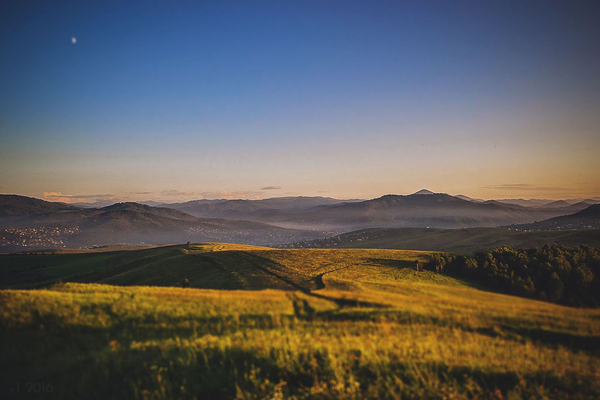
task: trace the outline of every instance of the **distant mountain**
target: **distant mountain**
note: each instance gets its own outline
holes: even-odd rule
[[[101,208],[116,204],[114,200],[102,200],[91,203],[70,203],[70,205],[75,206],[81,208]],[[150,201],[139,201],[135,203],[142,204],[153,206],[162,206],[163,204],[162,202]]]
[[[228,242],[242,242],[250,244],[275,244],[287,241],[289,237],[302,236],[325,236],[311,232],[297,231],[273,226],[257,222],[216,219],[200,219],[183,213],[175,218],[170,217],[161,212],[155,213],[137,211],[129,209],[115,210],[107,210],[89,217],[81,221],[79,225],[79,232],[70,239],[69,244],[77,246],[84,246],[104,244],[152,244],[175,243],[190,241],[211,241],[218,240]]]
[[[115,204],[115,200],[99,200],[92,203],[86,202],[84,202],[70,203],[70,205],[80,208],[100,208]]]
[[[566,207],[560,208],[561,211],[565,211],[566,214],[570,214],[574,212],[580,211],[585,209],[595,203],[590,203],[583,201],[581,202],[575,203],[570,205]]]
[[[538,213],[542,215],[547,214],[567,215],[585,208],[590,204],[584,203],[570,204],[566,203],[566,205],[562,204],[562,206],[557,201],[555,207],[538,207],[524,206],[516,204],[507,203],[503,203],[497,200],[489,200],[481,202],[484,204],[493,204],[505,208],[514,210],[518,210],[522,212],[530,214],[533,213]]]
[[[590,204],[600,204],[600,197],[593,197],[591,198],[576,198],[566,199],[564,200],[570,204],[573,204],[583,202]]]
[[[545,208],[551,208],[570,207],[568,206],[572,205],[564,200],[559,200],[557,201],[553,201],[542,206]]]
[[[339,204],[349,202],[356,202],[361,200],[341,200],[325,197],[281,197],[259,200],[196,200],[183,203],[169,204],[164,204],[163,206],[176,209],[198,217],[212,217],[238,219],[261,220],[265,217],[282,212],[289,213],[294,213],[325,205]]]
[[[0,217],[0,248],[0,252],[18,251],[26,248],[53,247],[87,247],[97,245],[122,244],[152,244],[179,243],[189,241],[218,241],[268,245],[290,242],[300,238],[311,238],[324,237],[329,233],[289,229],[254,221],[230,220],[211,218],[198,218],[178,210],[161,207],[153,207],[137,203],[119,203],[101,208],[85,209],[19,196],[1,196],[0,201],[4,212]]]
[[[600,206],[599,204],[595,204],[589,206],[585,209],[581,211],[570,216],[566,216],[561,218],[579,218],[596,219],[600,219]]]
[[[20,245],[27,242],[39,247],[52,243],[77,247],[110,244],[148,244],[179,243],[188,241],[222,241],[248,244],[271,245],[318,238],[361,229],[376,228],[454,228],[491,227],[527,224],[573,213],[587,207],[586,203],[540,208],[503,203],[495,200],[478,202],[424,189],[412,195],[387,195],[369,200],[341,200],[323,197],[288,197],[259,200],[200,200],[157,207],[131,202],[114,204],[99,208],[82,208],[14,195],[0,196],[0,228],[14,228],[10,232],[5,229],[0,237],[0,247],[10,243]]]
[[[570,208],[579,206],[557,207],[548,209],[528,207],[496,201],[477,201],[423,189],[411,195],[388,195],[366,201],[344,201],[320,197],[301,197],[277,198],[262,200],[203,200],[167,205],[198,217],[214,217],[264,222],[288,228],[348,231],[364,228],[383,227],[435,227],[442,228],[491,227],[532,222],[571,213],[580,209]]]
[[[42,213],[58,212],[78,210],[80,208],[62,203],[55,202],[51,202],[29,197],[17,195],[0,195],[0,217],[32,215]]]
[[[138,201],[138,203],[143,204],[154,207],[163,206],[164,206],[164,204],[163,202],[159,202],[150,200],[148,201]]]
[[[426,189],[422,189],[412,194],[415,195],[432,195],[435,193],[431,191]]]
[[[579,203],[596,204],[600,204],[600,198],[589,198],[585,199],[581,198],[572,198],[568,199],[558,200],[540,199],[501,199],[495,200],[505,204],[513,204],[520,205],[525,207],[542,208],[554,208],[567,207]]]
[[[305,227],[312,226],[326,227],[330,229],[341,229],[350,230],[377,227],[427,227],[450,228],[477,227],[491,227],[544,219],[568,213],[558,209],[535,209],[492,201],[480,203],[465,200],[442,193],[433,194],[389,195],[367,201],[320,206],[309,210],[292,213],[272,213],[263,216],[263,221],[283,226]]]
[[[163,207],[155,207],[143,204],[131,202],[127,202],[123,203],[117,203],[110,206],[104,207],[100,210],[107,212],[116,211],[132,211],[140,213],[146,213],[169,218],[187,221],[196,221],[197,218],[189,214],[175,209]]]
[[[518,225],[515,228],[530,230],[554,230],[577,229],[596,229],[600,228],[600,204],[594,204],[596,205],[591,205],[586,208],[571,215],[561,216],[534,223]]]
[[[507,209],[520,210],[528,210],[528,207],[523,206],[515,204],[505,203],[503,203],[497,200],[486,200],[481,202],[482,204],[495,205],[495,206]]]
[[[518,198],[520,199],[497,199],[498,202],[506,204],[510,204],[519,205],[525,207],[534,207],[532,208],[542,207],[547,204],[553,202],[553,200],[545,199],[524,199]]]
[[[475,202],[483,202],[486,200],[476,198],[472,198],[468,196],[464,195],[456,195],[453,197],[461,198],[459,199]]]

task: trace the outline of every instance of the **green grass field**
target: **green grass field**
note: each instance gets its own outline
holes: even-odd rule
[[[0,380],[0,398],[171,399],[175,398],[306,399],[530,399],[600,399],[600,310],[573,308],[489,292],[463,281],[427,271],[416,273],[414,263],[427,260],[431,253],[394,250],[282,250],[223,244],[203,244],[116,252],[72,254],[2,256],[0,264],[0,341],[3,371]],[[33,290],[22,289],[50,284],[60,278],[65,282]],[[193,288],[176,288],[186,277]]]

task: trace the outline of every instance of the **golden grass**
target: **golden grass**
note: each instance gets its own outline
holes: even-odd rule
[[[413,261],[426,259],[429,253],[373,250],[278,250],[206,244],[179,249],[181,254],[194,251],[212,255],[221,261],[259,268],[269,277],[289,281],[287,290],[220,290],[68,283],[41,290],[0,290],[0,334],[3,365],[12,366],[2,377],[2,387],[33,380],[52,383],[53,392],[44,394],[49,398],[126,398],[149,399],[194,398],[398,399],[417,398],[444,399],[600,398],[600,310],[573,308],[480,290],[458,280],[428,272],[416,274]]]

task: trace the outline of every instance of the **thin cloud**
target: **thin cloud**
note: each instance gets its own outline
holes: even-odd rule
[[[217,191],[215,192],[202,192],[201,194],[204,199],[260,199],[263,192],[253,191]]]
[[[574,189],[564,187],[544,186],[540,186],[529,184],[503,184],[499,185],[491,185],[480,187],[483,189],[497,190],[516,191],[571,191]]]
[[[213,200],[216,199],[258,199],[262,198],[263,191],[206,191],[202,192],[190,191],[168,190],[160,191],[160,195],[166,197],[175,197],[183,199],[197,198]]]
[[[161,195],[166,196],[175,196],[184,197],[198,195],[199,193],[191,191],[168,190],[167,190],[163,190],[162,192],[161,190]]]
[[[43,192],[42,198],[46,200],[66,203],[91,202],[99,201],[104,200],[116,200],[116,196],[113,194],[87,194],[79,195],[65,194],[61,192]]]
[[[264,186],[266,187],[262,187],[261,190],[277,190],[281,189],[281,186]]]

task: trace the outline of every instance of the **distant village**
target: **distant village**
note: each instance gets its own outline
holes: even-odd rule
[[[0,246],[5,247],[11,246],[24,247],[66,247],[65,242],[67,238],[79,232],[79,226],[65,228],[55,227],[16,228],[7,228],[0,231]]]
[[[79,226],[71,227],[59,227],[43,226],[45,227],[21,228],[10,228],[0,229],[0,252],[7,252],[45,248],[91,248],[106,244],[123,245],[137,245],[160,244],[155,241],[102,243],[80,243],[74,247],[72,238],[74,234],[82,233]],[[217,226],[213,228],[202,225],[188,228],[182,231],[179,241],[183,243],[187,241],[242,242],[250,244],[273,245],[295,242],[302,238],[297,235],[288,231],[267,230],[258,232],[251,229],[224,229]],[[318,236],[325,237],[324,232]]]

